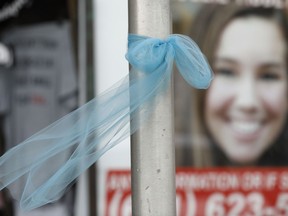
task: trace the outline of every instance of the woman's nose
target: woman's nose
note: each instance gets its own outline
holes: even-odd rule
[[[259,99],[257,93],[257,88],[255,79],[251,76],[246,76],[248,77],[243,77],[243,78],[239,80],[238,86],[238,90],[235,96],[235,106],[240,109],[243,110],[251,112],[256,110],[259,104]]]

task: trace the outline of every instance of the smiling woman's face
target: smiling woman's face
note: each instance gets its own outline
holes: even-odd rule
[[[274,141],[279,135],[282,130],[286,118],[287,108],[287,74],[286,70],[287,66],[285,61],[287,45],[280,29],[276,23],[267,19],[253,16],[249,17],[236,19],[228,24],[222,34],[215,55],[215,60],[213,66],[215,77],[207,93],[205,100],[205,120],[207,127],[217,144],[231,161],[241,164],[253,164]]]

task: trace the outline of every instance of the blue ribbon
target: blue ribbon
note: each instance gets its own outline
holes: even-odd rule
[[[0,191],[7,186],[15,198],[20,200],[21,209],[29,210],[58,200],[77,177],[94,163],[108,150],[136,131],[141,126],[137,120],[136,115],[140,113],[147,115],[154,110],[143,109],[159,94],[165,89],[170,81],[174,62],[182,75],[188,83],[196,88],[208,88],[213,76],[208,63],[198,47],[189,37],[181,35],[171,35],[165,40],[130,34],[128,38],[128,50],[126,57],[131,65],[130,75],[114,85],[105,93],[98,96],[83,106],[50,125],[5,153],[0,159]]]

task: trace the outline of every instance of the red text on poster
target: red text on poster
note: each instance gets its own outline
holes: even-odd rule
[[[284,168],[222,168],[202,169],[186,168],[184,169],[178,169],[176,173],[176,190],[177,212],[177,216],[196,216],[200,215],[213,216],[219,216],[223,215],[232,216],[242,215],[249,216],[254,216],[258,215],[265,216],[269,216],[273,215],[282,216],[288,215],[288,170]],[[107,173],[106,190],[106,203],[105,212],[106,216],[131,216],[131,186],[130,171],[126,170],[113,170]]]

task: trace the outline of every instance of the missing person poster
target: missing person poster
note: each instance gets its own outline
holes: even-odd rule
[[[186,84],[179,74],[175,72],[175,133],[176,157],[178,170],[176,179],[177,191],[182,190],[186,193],[191,192],[193,199],[186,205],[194,208],[193,213],[187,213],[188,209],[185,205],[178,205],[178,215],[234,215],[288,215],[287,188],[286,170],[288,163],[288,132],[287,123],[288,101],[288,48],[287,1],[274,0],[172,0],[173,32],[190,36],[198,45],[206,57],[214,74],[213,80],[209,88],[204,90],[196,90]]]
[[[218,216],[259,215],[263,216],[282,215],[288,215],[288,132],[287,123],[288,101],[288,49],[287,0],[172,0],[171,5],[173,21],[173,33],[188,35],[196,42],[206,57],[215,76],[209,88],[204,90],[197,90],[188,85],[176,71],[174,79],[175,98],[175,120],[176,174],[176,184],[177,216]],[[131,215],[131,182],[129,170],[111,170],[107,175],[105,188],[106,192],[106,215]]]

